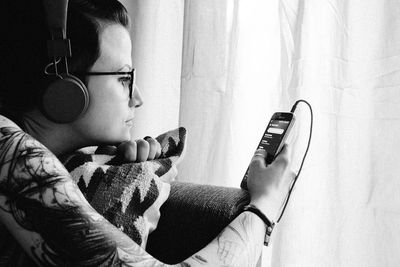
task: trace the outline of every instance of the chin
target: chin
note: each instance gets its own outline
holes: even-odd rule
[[[128,131],[124,131],[121,135],[119,135],[118,139],[118,143],[121,143],[122,142],[131,140],[131,137],[129,129]]]

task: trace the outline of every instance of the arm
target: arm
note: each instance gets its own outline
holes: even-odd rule
[[[255,267],[260,257],[264,239],[265,226],[262,220],[252,213],[247,212],[243,212],[225,228],[210,244],[186,260],[187,266],[241,266]]]
[[[250,196],[248,192],[238,188],[199,184],[178,181],[171,183],[171,188],[169,196],[165,203],[161,207],[160,211],[162,215],[155,230],[150,235],[147,243],[146,250],[160,260],[171,264],[180,262],[186,259],[200,250],[210,243],[230,223],[242,212],[244,206],[249,204]]]
[[[33,138],[23,132],[5,118],[0,117],[0,220],[12,234],[30,257],[40,266],[116,266],[168,266],[153,258],[135,243],[101,216],[88,204],[62,164],[57,159],[54,155]],[[254,215],[246,212],[237,217],[221,234],[202,250],[177,266],[254,266],[257,260],[261,250],[265,228],[261,220]],[[235,258],[236,253],[240,253],[239,257]]]
[[[256,266],[260,256],[266,231],[266,226],[262,220],[255,214],[247,212],[243,212],[222,231],[210,244],[190,258],[185,261],[191,264],[202,263],[206,266]],[[269,220],[275,222],[280,212],[281,207],[287,194],[291,184],[295,176],[290,170],[289,165],[289,150],[286,144],[281,152],[271,164],[267,166],[265,161],[267,154],[265,150],[257,150],[249,166],[249,174],[247,182],[251,200],[249,201],[265,214]]]
[[[96,212],[87,202],[63,166],[54,155],[33,138],[23,132],[7,119],[0,116],[0,222],[4,224],[30,257],[40,266],[116,266],[165,266],[164,264],[156,260],[148,254],[135,243]]]

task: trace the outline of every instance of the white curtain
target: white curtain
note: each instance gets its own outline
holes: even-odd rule
[[[175,1],[138,0],[125,2],[134,9],[134,61],[138,66],[138,83],[145,95],[145,105],[139,109],[135,133],[140,137],[180,125],[188,129],[188,147],[185,159],[179,167],[179,180],[229,186],[238,186],[261,135],[273,111],[288,111],[296,99],[303,98],[310,102],[314,110],[314,131],[310,152],[283,219],[274,232],[271,246],[266,251],[262,266],[400,266],[400,178],[400,154],[400,120],[400,2],[385,0],[270,0],[229,0]],[[309,114],[305,106],[299,106],[293,146],[294,169],[298,168],[308,137]]]
[[[188,128],[189,133],[188,148],[184,162],[180,167],[180,179],[193,182],[238,187],[261,136],[274,110],[290,108],[281,104],[281,96],[278,90],[280,65],[280,36],[278,24],[278,8],[277,1],[265,1],[211,0],[193,1],[187,0],[185,4],[185,13],[183,46],[180,118],[180,124]]]
[[[311,152],[294,194],[287,213],[274,238],[272,266],[400,266],[400,223],[400,157],[398,151],[400,147],[400,92],[399,88],[400,74],[400,2],[379,0],[360,1],[282,0],[280,4],[280,24],[282,36],[282,88],[291,99],[306,98],[312,103],[315,111],[315,128]]]
[[[166,1],[158,0],[120,0],[127,8],[131,18],[132,26],[131,32],[132,42],[132,58],[133,66],[136,70],[136,82],[144,99],[144,105],[136,110],[134,125],[132,132],[133,139],[142,138],[147,135],[155,136],[165,131],[178,127],[179,123],[180,89],[180,83],[182,55],[182,45],[183,17],[184,0],[170,0]]]

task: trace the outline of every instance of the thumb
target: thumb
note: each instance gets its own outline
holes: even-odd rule
[[[290,152],[290,148],[288,144],[284,144],[283,148],[282,149],[276,157],[272,164],[281,165],[284,167],[285,167],[289,164]]]

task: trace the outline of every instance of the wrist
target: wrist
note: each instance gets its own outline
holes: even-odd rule
[[[271,234],[272,234],[272,230],[274,229],[275,223],[268,218],[258,207],[252,204],[247,204],[243,209],[244,212],[250,212],[254,214],[260,218],[258,219],[261,219],[265,226],[265,228],[264,245],[268,246]]]
[[[264,198],[266,197],[262,198],[256,198],[254,199],[252,198],[249,204],[256,206],[257,208],[264,213],[266,217],[275,222],[280,208],[281,203],[276,200],[269,198]]]

